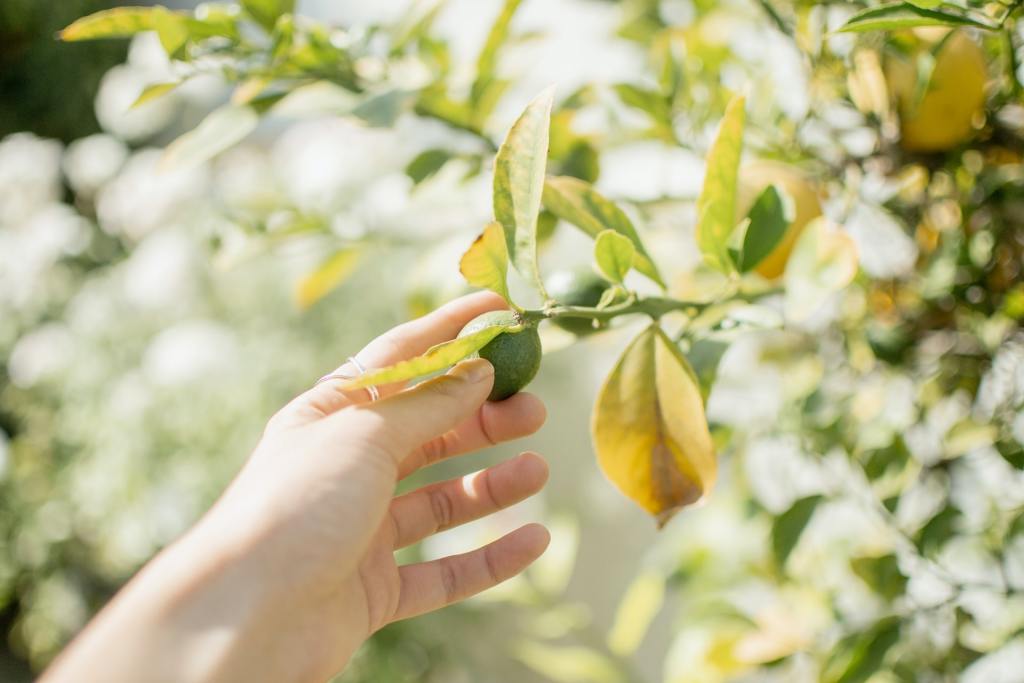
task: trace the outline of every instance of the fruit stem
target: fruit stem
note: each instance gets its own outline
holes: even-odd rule
[[[525,310],[521,313],[524,321],[531,322],[554,318],[586,318],[594,320],[605,321],[624,315],[645,314],[656,319],[669,312],[682,311],[695,315],[711,304],[684,301],[672,298],[652,297],[638,299],[634,297],[621,303],[603,308],[559,305],[548,307],[541,309]]]

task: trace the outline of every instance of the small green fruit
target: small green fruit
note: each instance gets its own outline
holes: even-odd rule
[[[519,332],[500,334],[478,351],[478,355],[491,363],[495,369],[494,384],[488,397],[489,401],[501,401],[515,394],[529,383],[537,373],[541,363],[542,351],[541,343],[536,326],[529,326]],[[484,313],[470,321],[458,335],[462,337],[495,325],[520,324],[517,313],[510,310],[502,310]]]
[[[547,290],[550,297],[560,304],[569,306],[596,307],[609,284],[588,268],[579,268],[572,270],[564,270],[554,273],[549,279]],[[551,321],[557,326],[580,337],[595,332],[592,321],[586,318],[555,318]]]

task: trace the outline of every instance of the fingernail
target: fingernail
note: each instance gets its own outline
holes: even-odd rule
[[[479,358],[459,362],[449,373],[449,374],[459,377],[470,383],[475,383],[484,381],[493,375],[493,366],[486,359]]]

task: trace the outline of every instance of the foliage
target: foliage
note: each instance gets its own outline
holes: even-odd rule
[[[523,620],[502,621],[513,657],[545,679],[559,681],[774,681],[986,681],[1019,669],[1024,610],[1024,488],[1024,366],[1021,205],[1020,3],[626,2],[589,9],[615,14],[618,37],[645,65],[603,81],[545,90],[518,86],[507,64],[527,44],[518,22],[529,2],[505,1],[466,64],[440,34],[442,5],[420,5],[390,24],[339,27],[305,18],[292,2],[206,3],[194,12],[128,7],[79,20],[62,34],[66,40],[155,32],[175,74],[139,89],[137,112],[169,100],[212,73],[233,87],[232,98],[159,153],[166,173],[195,173],[216,166],[274,120],[312,114],[360,121],[367,131],[440,122],[446,135],[407,145],[398,163],[408,198],[439,192],[477,200],[490,189],[489,209],[456,225],[441,270],[411,294],[417,307],[435,304],[457,266],[468,283],[504,296],[526,325],[541,325],[552,365],[556,345],[582,342],[549,322],[585,321],[582,349],[619,350],[617,363],[604,356],[591,429],[596,460],[618,490],[666,527],[657,537],[643,536],[632,582],[583,595],[569,587],[575,532],[556,533],[555,561],[498,596]],[[28,545],[0,575],[0,596],[16,596],[14,635],[22,651],[42,662],[78,623],[56,621],[52,595],[87,596],[86,613],[172,529],[111,570],[99,533],[113,522],[85,516],[85,528],[47,539],[48,517],[30,512],[50,499],[81,507],[90,456],[110,445],[55,406],[75,395],[72,388],[25,381],[24,341],[81,308],[76,283],[99,281],[110,265],[137,258],[138,241],[97,214],[84,251],[51,259],[62,284],[28,304],[6,301],[3,347],[15,379],[0,398],[15,457],[6,481],[12,514],[4,543]],[[341,206],[359,193],[308,203],[273,194],[261,204],[219,207],[206,213],[217,259],[234,243],[273,256],[313,240],[315,255],[294,289],[302,325],[329,324],[362,275],[400,260],[430,261],[422,211],[411,231],[350,230]],[[942,84],[943,48],[964,40],[988,56],[984,107],[968,116],[964,135],[924,149],[910,142],[905,124]],[[359,380],[362,385],[418,377],[443,369],[512,329],[490,328]],[[545,273],[582,253],[606,282],[600,301],[583,306],[548,296]],[[811,180],[808,192],[822,208],[796,228],[800,197],[781,175],[742,200],[745,162],[768,159]],[[601,593],[623,595],[605,639],[580,603]],[[283,326],[255,303],[235,314],[244,332]],[[214,444],[214,430],[198,444],[169,439],[166,467]],[[703,182],[678,174],[679,161],[703,164]],[[66,443],[40,444],[55,415]],[[897,87],[896,62],[911,64],[912,87]],[[82,393],[99,393],[100,379],[75,376]],[[637,548],[629,537],[600,534],[605,545]],[[661,670],[642,653],[660,638]],[[628,517],[632,510],[604,497],[614,516]],[[90,218],[91,197],[84,192],[75,205]],[[778,269],[762,267],[786,243]],[[252,277],[275,292],[266,272]]]
[[[63,26],[82,15],[112,6],[115,0],[7,0],[0,9],[0,137],[22,130],[30,130],[38,135],[57,138],[67,142],[100,130],[91,104],[103,73],[124,59],[126,51],[122,43],[97,43],[69,46],[56,43],[52,36]],[[45,73],[47,78],[38,78],[39,73]]]

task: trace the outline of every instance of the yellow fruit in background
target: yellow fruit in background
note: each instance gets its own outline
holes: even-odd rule
[[[737,220],[744,218],[759,195],[770,185],[775,184],[793,200],[794,218],[783,237],[772,252],[753,269],[767,279],[774,279],[782,275],[795,243],[803,228],[812,220],[822,215],[822,209],[818,194],[811,180],[797,168],[780,162],[770,161],[754,161],[744,165],[740,171],[737,199]]]
[[[935,152],[946,151],[967,141],[975,134],[974,122],[983,115],[986,99],[987,68],[985,54],[980,46],[966,34],[957,32],[950,36],[939,50],[926,91],[922,94],[918,82],[917,57],[932,44],[937,42],[935,34],[918,32],[916,36],[923,39],[916,53],[911,57],[888,54],[885,65],[885,72],[900,119],[901,146],[909,152]]]

